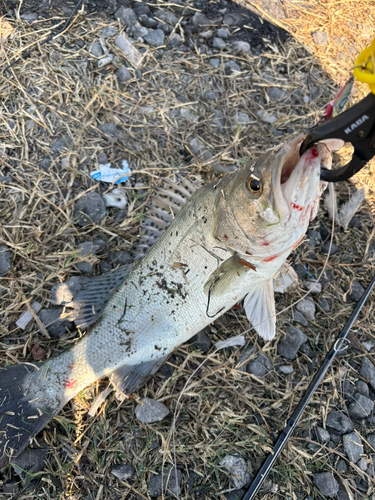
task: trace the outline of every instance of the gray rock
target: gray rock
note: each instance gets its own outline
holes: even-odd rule
[[[70,150],[72,146],[73,143],[73,139],[69,136],[65,134],[61,137],[57,138],[52,146],[52,149],[54,153],[59,153],[66,149]]]
[[[196,121],[197,121],[198,118],[196,114],[191,111],[191,110],[187,108],[181,107],[179,111],[180,111],[180,113],[181,117],[188,121],[192,123]]]
[[[106,243],[102,239],[98,239],[94,241],[87,241],[80,244],[77,248],[78,253],[81,258],[94,255],[104,254],[108,254],[108,248]],[[88,260],[84,260],[76,264],[76,266],[82,273],[91,275],[93,273],[94,267],[92,263]]]
[[[371,434],[366,437],[366,440],[373,449],[375,450],[375,434]]]
[[[84,195],[76,201],[75,205],[74,212],[75,223],[82,227],[84,227],[93,223],[98,225],[102,220],[106,214],[105,204],[104,200],[98,193],[94,192],[89,192]]]
[[[235,12],[225,14],[222,22],[228,26],[234,26],[236,27],[242,24],[243,19],[241,15],[240,14]]]
[[[336,466],[337,473],[338,472],[346,473],[348,469],[346,464],[345,460],[340,458],[337,463]]]
[[[235,72],[241,72],[241,67],[234,61],[228,61],[224,64],[224,68],[225,74],[229,75]]]
[[[117,222],[121,222],[127,217],[128,213],[128,208],[124,208],[126,209],[119,210],[116,214],[114,218],[114,221]]]
[[[226,44],[221,38],[217,37],[215,37],[212,42],[212,46],[217,49],[220,50],[222,50],[226,48]]]
[[[326,472],[322,473],[316,474],[313,475],[313,483],[318,489],[322,495],[329,497],[335,497],[339,490],[339,486],[332,473]]]
[[[353,431],[354,427],[352,421],[346,415],[341,412],[333,410],[328,415],[326,421],[326,425],[341,434],[345,434],[349,432]]]
[[[152,15],[156,18],[172,26],[174,26],[178,23],[178,19],[174,13],[169,11],[162,10],[158,10]]]
[[[104,55],[104,53],[101,44],[97,42],[92,42],[88,47],[88,51],[89,51],[91,55],[98,58]]]
[[[192,18],[191,17],[190,23],[192,27],[192,31],[194,32],[203,31],[207,29],[211,24],[211,21],[203,14],[199,12],[196,12]]]
[[[212,126],[213,126],[220,132],[224,131],[225,123],[225,118],[223,113],[219,111],[216,111],[214,115],[212,120],[211,121]]]
[[[349,413],[352,418],[357,419],[361,419],[366,417],[370,415],[373,410],[374,406],[374,402],[370,399],[362,394],[356,393],[354,396],[354,401],[350,403],[349,408]]]
[[[365,458],[361,458],[357,463],[357,465],[361,470],[366,471],[367,469],[367,459]]]
[[[268,94],[271,100],[278,101],[286,98],[287,96],[287,94],[281,89],[277,87],[270,87],[272,88],[268,89]]]
[[[319,441],[319,442],[324,443],[329,442],[331,437],[330,438],[330,433],[325,429],[322,428],[318,426],[315,429],[316,434]]]
[[[293,317],[294,321],[295,321],[304,326],[307,326],[308,324],[308,323],[305,317],[298,311],[293,311]]]
[[[30,475],[35,474],[43,470],[45,457],[47,450],[38,448],[40,449],[26,449],[20,454],[15,458],[12,459],[12,465],[14,470],[21,480],[23,485],[24,485],[30,477]]]
[[[220,461],[219,465],[224,468],[228,471],[228,475],[232,484],[234,488],[239,489],[246,485],[250,481],[251,477],[248,471],[247,463],[243,458],[238,455],[226,455],[223,460]]]
[[[112,26],[108,26],[104,28],[103,28],[101,32],[102,36],[106,38],[112,37],[117,35],[118,31],[118,29]]]
[[[324,298],[320,298],[318,304],[319,302],[319,306],[326,312],[329,312],[330,310],[330,306],[327,300],[323,297]]]
[[[326,241],[323,245],[322,248],[322,253],[324,254],[328,254],[330,245],[330,241]],[[339,252],[340,248],[333,242],[332,243],[330,253],[330,255],[333,255]]]
[[[304,344],[307,340],[307,338],[300,329],[291,326],[287,330],[286,335],[280,341],[278,345],[278,354],[287,359],[295,359],[296,355],[302,344]]]
[[[375,368],[373,364],[367,357],[363,357],[361,367],[359,372],[362,377],[371,385],[374,390],[375,388]]]
[[[308,321],[314,321],[315,319],[315,315],[316,307],[314,302],[311,298],[307,298],[302,300],[298,303],[296,307],[299,312],[301,312]]]
[[[359,379],[356,383],[356,388],[358,393],[363,395],[367,397],[369,397],[369,389],[368,385],[364,382],[360,380]]]
[[[346,453],[351,463],[357,463],[360,458],[360,455],[364,453],[364,449],[360,438],[357,433],[353,432],[343,435],[343,445]]]
[[[236,54],[247,53],[245,52],[250,52],[251,48],[249,43],[244,41],[234,41],[230,43],[233,50]]]
[[[155,29],[157,30],[151,31],[143,38],[150,45],[154,47],[159,47],[164,45],[165,36],[164,32],[160,29]]]
[[[262,352],[259,352],[258,356],[247,364],[246,369],[247,372],[254,375],[259,378],[263,378],[265,376],[273,369],[273,365],[269,358]]]
[[[25,13],[20,16],[21,19],[25,21],[30,22],[30,23],[36,21],[38,18],[38,14],[36,13]]]
[[[131,478],[134,474],[135,473],[135,469],[130,465],[126,464],[121,464],[123,465],[116,465],[116,466],[112,468],[111,473],[112,474],[120,480],[122,481],[126,481]]]
[[[240,125],[245,125],[251,122],[249,115],[243,112],[237,112],[235,116],[235,121]]]
[[[9,185],[13,182],[13,177],[9,175],[5,176],[0,176],[0,184]]]
[[[72,322],[65,319],[60,319],[61,314],[64,312],[64,308],[57,308],[53,309],[43,309],[37,314],[46,327],[48,332],[52,338],[60,338],[68,330],[72,328],[73,324]]]
[[[122,6],[117,10],[115,14],[115,18],[120,20],[121,23],[128,27],[134,27],[138,20],[137,16],[131,8],[127,8]]]
[[[317,282],[315,281],[317,280],[307,280],[303,282],[303,285],[306,290],[311,291],[311,294],[315,295],[320,294],[322,290],[322,286],[321,283]]]
[[[138,2],[138,1],[134,3],[133,9],[137,16],[146,15],[150,12],[150,8],[148,7],[147,3],[143,2]]]
[[[0,246],[0,276],[3,276],[7,274],[10,270],[12,266],[13,256],[13,252],[6,246]]]
[[[347,295],[348,298],[354,302],[359,302],[361,298],[365,291],[361,284],[355,281],[354,281],[351,286]]]
[[[218,68],[220,64],[220,60],[219,59],[211,58],[209,61],[211,66],[217,68]]]
[[[316,31],[312,33],[312,37],[316,45],[323,46],[327,44],[328,40],[328,35],[325,33],[321,31]]]
[[[319,231],[311,230],[311,229],[306,232],[307,238],[306,242],[311,249],[316,249],[321,244],[322,240],[321,235]]]
[[[217,36],[224,40],[225,40],[229,38],[229,33],[227,29],[223,28],[219,28],[216,32]]]
[[[293,366],[289,365],[282,365],[278,367],[278,370],[282,373],[286,375],[290,374],[294,372],[294,370]]]
[[[122,265],[127,265],[132,264],[133,260],[133,258],[129,252],[119,250],[119,251],[114,252],[111,256],[111,262],[114,267],[116,267],[119,265],[124,266]]]
[[[159,402],[153,400],[146,397],[137,406],[135,410],[135,414],[138,420],[144,423],[151,423],[163,420],[169,413],[169,409],[163,404]]]
[[[169,465],[161,472],[152,476],[150,480],[147,483],[149,493],[151,497],[158,497],[167,492],[168,491],[177,497],[179,497],[181,493],[181,489],[180,485],[182,480],[182,475],[181,471],[177,468],[177,478],[176,475],[176,468],[170,465]]]
[[[106,154],[107,153],[102,152],[98,157],[98,163],[104,165],[108,163],[108,158]]]
[[[151,18],[144,14],[142,15],[140,15],[139,19],[142,24],[148,28],[153,29],[157,28],[158,24],[159,24],[155,19]]]
[[[211,347],[212,343],[210,338],[208,334],[210,328],[206,327],[191,338],[189,342],[194,343],[195,347],[202,351],[204,354],[208,352]]]
[[[345,398],[351,401],[353,398],[354,394],[356,391],[356,387],[347,380],[346,379],[343,383],[343,393]]]
[[[132,79],[132,75],[131,74],[125,66],[121,66],[116,72],[116,76],[119,83],[125,83]]]
[[[20,489],[17,483],[15,482],[11,482],[3,484],[2,492],[6,495],[11,495],[11,497],[6,496],[6,498],[17,498],[19,493]]]

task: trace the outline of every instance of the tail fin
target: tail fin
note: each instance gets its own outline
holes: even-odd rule
[[[4,369],[0,369],[0,470],[4,467],[28,445],[30,440],[55,416],[38,405],[38,394],[33,393],[32,388],[33,375],[37,373],[37,368],[30,364],[21,364],[8,367]]]

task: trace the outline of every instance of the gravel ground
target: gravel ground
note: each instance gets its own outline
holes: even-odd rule
[[[80,335],[69,318],[59,319],[63,310],[56,296],[56,284],[67,283],[65,300],[91,277],[132,262],[139,227],[152,187],[181,170],[204,183],[232,170],[239,162],[254,158],[316,121],[319,112],[338,90],[315,57],[283,30],[240,5],[224,1],[200,2],[147,3],[111,0],[91,2],[73,20],[67,31],[1,76],[0,201],[0,350],[2,363],[42,360],[71,345]],[[374,269],[372,165],[355,182],[337,185],[338,211],[361,186],[367,186],[366,198],[347,228],[336,226],[328,256],[332,224],[325,203],[291,261],[299,277],[299,284],[285,294],[277,294],[277,308],[281,313],[311,290],[310,295],[277,317],[278,338],[265,344],[250,329],[240,304],[175,352],[152,380],[124,401],[102,380],[77,396],[0,477],[0,498],[139,499],[157,498],[240,499],[271,447],[278,432],[293,410],[370,279]],[[371,498],[374,493],[375,421],[374,312],[370,300],[353,331],[347,353],[336,360],[263,488],[264,498]],[[25,2],[21,5],[3,0],[1,5],[14,32],[0,47],[6,65],[45,37],[72,13],[74,2]],[[89,173],[108,163],[120,168],[125,158],[133,175],[117,188],[92,179]],[[228,348],[213,355],[213,342],[246,332],[246,349]],[[31,320],[23,331],[16,321],[26,312]],[[314,39],[319,46],[327,42],[319,33]],[[347,161],[346,151],[335,162]],[[314,283],[328,261],[319,283]]]

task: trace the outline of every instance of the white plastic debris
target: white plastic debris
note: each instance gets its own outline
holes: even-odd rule
[[[127,198],[125,190],[117,188],[115,188],[110,192],[103,195],[103,197],[105,201],[106,207],[113,207],[121,209],[125,208],[127,204]]]
[[[112,168],[110,163],[104,165],[100,165],[99,170],[91,172],[90,174],[93,179],[104,182],[117,184],[126,182],[130,178],[131,171],[127,161],[123,159],[122,164],[122,169],[116,168]]]
[[[271,114],[265,110],[262,109],[257,112],[257,116],[263,121],[267,123],[274,124],[277,120],[276,116]]]
[[[124,55],[127,60],[132,64],[135,69],[140,69],[143,57],[143,56],[124,34],[120,34],[115,40],[115,44]]]
[[[32,313],[28,310],[17,320],[16,325],[23,330],[26,328],[29,323],[33,318],[33,317]],[[37,313],[42,309],[42,305],[36,301],[31,304],[31,307],[35,313]]]

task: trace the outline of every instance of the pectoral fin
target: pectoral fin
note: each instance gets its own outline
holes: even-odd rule
[[[276,315],[273,287],[273,279],[255,284],[251,292],[247,294],[244,300],[244,308],[248,319],[258,334],[265,340],[270,340],[274,338],[275,332]]]
[[[240,258],[238,254],[234,254],[233,256],[222,263],[211,275],[204,286],[204,291],[212,297],[221,295],[231,290],[235,285],[236,281],[250,270],[256,271],[255,266],[244,259]]]
[[[285,293],[288,289],[288,288],[298,281],[298,277],[292,266],[285,262],[280,268],[274,278],[273,283],[273,288],[274,292]]]

